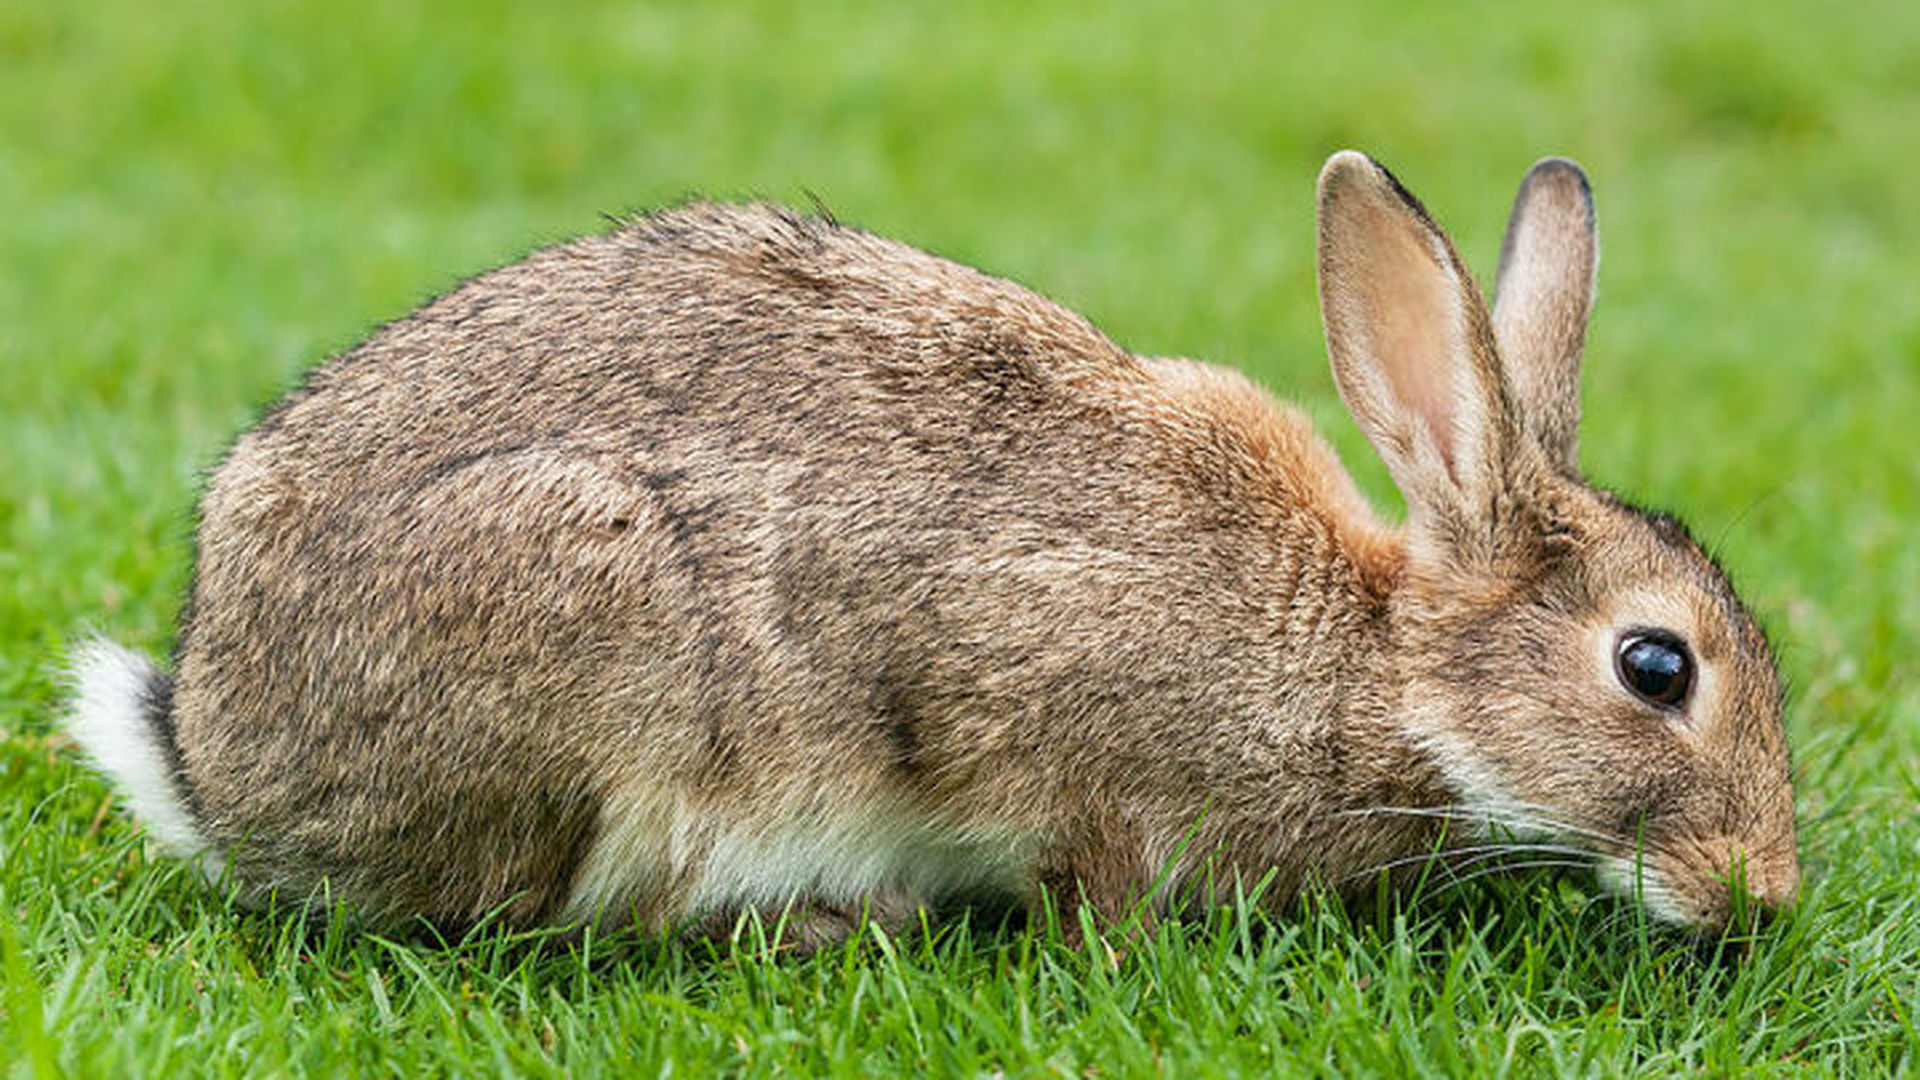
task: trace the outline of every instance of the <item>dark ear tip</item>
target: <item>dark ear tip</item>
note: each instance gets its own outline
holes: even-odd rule
[[[1323,208],[1332,200],[1338,198],[1350,189],[1371,190],[1376,194],[1386,192],[1430,227],[1437,227],[1425,207],[1400,181],[1390,170],[1378,161],[1359,151],[1347,149],[1335,153],[1328,159],[1321,172],[1318,185],[1319,202]]]
[[[1591,210],[1593,201],[1591,187],[1587,174],[1579,164],[1571,159],[1557,156],[1548,156],[1540,159],[1531,166],[1522,182],[1522,192],[1549,185],[1570,187]]]

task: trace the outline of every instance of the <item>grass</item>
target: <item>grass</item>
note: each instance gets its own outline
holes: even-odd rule
[[[1035,1075],[1339,1073],[1869,1073],[1913,1071],[1920,1042],[1920,602],[1919,314],[1913,252],[1920,249],[1920,5],[1686,2],[1631,11],[1576,4],[1137,4],[512,6],[488,3],[340,6],[102,3],[0,5],[0,650],[0,1067],[18,1075],[933,1073]],[[1605,258],[1588,370],[1583,459],[1592,475],[1636,498],[1685,510],[1770,626],[1791,681],[1808,892],[1792,915],[1718,953],[1648,931],[1634,912],[1557,878],[1519,878],[1349,912],[1314,903],[1271,919],[1232,908],[1083,953],[1056,934],[962,920],[801,960],[738,945],[506,938],[395,941],[237,910],[143,845],[58,735],[51,663],[83,627],[163,651],[186,577],[196,472],[305,366],[472,271],[601,224],[599,215],[701,192],[826,200],[840,216],[1042,287],[1140,351],[1197,355],[1243,367],[1313,411],[1372,493],[1391,502],[1390,485],[1339,408],[1323,361],[1312,283],[1311,178],[1325,154],[1351,144],[1387,160],[1438,211],[1478,268],[1490,268],[1512,183],[1543,152],[1578,156],[1596,179]]]

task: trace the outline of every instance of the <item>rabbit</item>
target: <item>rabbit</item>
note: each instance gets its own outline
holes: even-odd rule
[[[195,571],[168,672],[100,638],[75,649],[70,729],[160,844],[262,901],[321,892],[367,919],[444,925],[720,927],[751,912],[782,913],[797,940],[838,941],[863,917],[896,923],[955,896],[1062,905],[1064,924],[1168,916],[1201,882],[1236,882],[1277,906],[1316,886],[1370,890],[1389,867],[1543,841],[1661,920],[1705,932],[1791,903],[1800,877],[1780,686],[1767,641],[1723,574],[1674,518],[1637,509],[1579,477],[1579,369],[1598,259],[1590,187],[1577,164],[1546,158],[1528,172],[1515,200],[1490,309],[1442,228],[1382,165],[1343,150],[1318,179],[1318,275],[1328,349],[1339,394],[1405,497],[1404,524],[1379,518],[1309,421],[1240,375],[1183,358],[1139,358],[1029,289],[845,225],[769,205],[684,204],[545,250],[464,283],[312,371],[210,470],[199,507]]]

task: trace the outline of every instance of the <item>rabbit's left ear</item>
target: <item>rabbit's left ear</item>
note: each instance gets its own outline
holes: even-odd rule
[[[1592,197],[1587,178],[1578,165],[1564,158],[1545,158],[1534,165],[1525,176],[1516,195],[1500,257],[1492,313],[1493,329],[1506,378],[1525,427],[1560,470],[1571,475],[1577,467],[1577,429],[1580,407],[1580,367],[1597,269],[1597,248]]]

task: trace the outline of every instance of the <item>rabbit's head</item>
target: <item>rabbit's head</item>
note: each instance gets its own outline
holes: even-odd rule
[[[1785,906],[1798,886],[1793,800],[1778,681],[1768,643],[1717,566],[1672,518],[1644,512],[1584,483],[1576,469],[1579,369],[1596,263],[1591,197],[1583,174],[1571,162],[1549,159],[1530,171],[1515,202],[1490,311],[1444,232],[1386,170],[1362,155],[1346,151],[1330,160],[1320,179],[1318,268],[1329,349],[1342,398],[1386,463],[1408,506],[1406,565],[1392,605],[1400,695],[1399,724],[1431,755],[1466,817],[1500,830],[1548,835],[1556,846],[1537,849],[1546,860],[1586,853],[1608,886],[1638,897],[1660,918],[1701,928],[1727,925],[1737,910]]]

